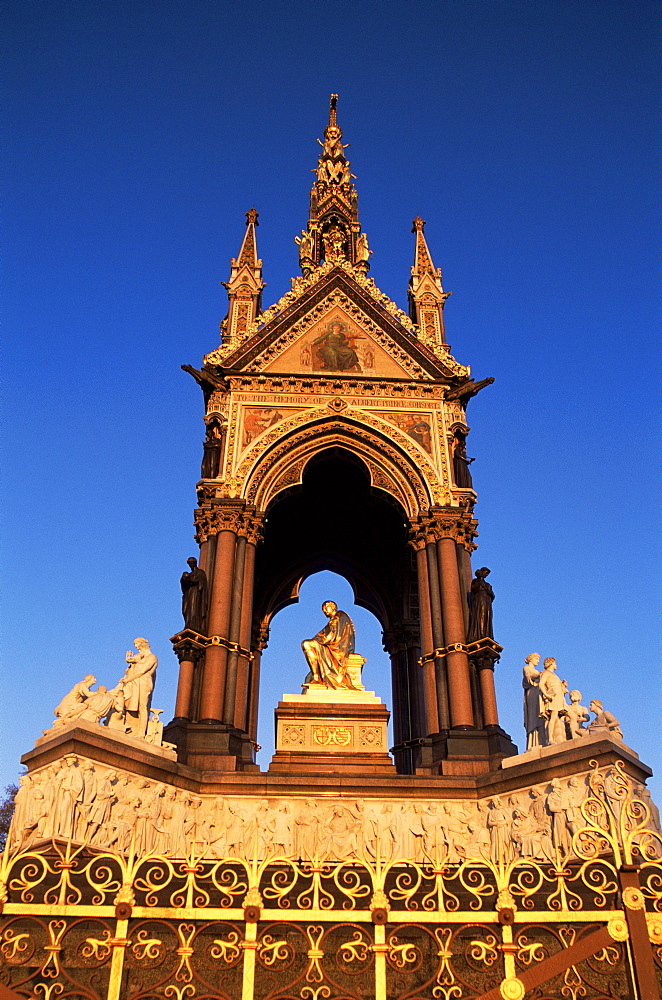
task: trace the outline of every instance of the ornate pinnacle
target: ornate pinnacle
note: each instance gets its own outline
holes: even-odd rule
[[[419,215],[412,221],[412,233],[423,232],[426,222]]]
[[[246,225],[254,224],[255,226],[259,225],[258,219],[260,214],[252,207],[246,214]]]

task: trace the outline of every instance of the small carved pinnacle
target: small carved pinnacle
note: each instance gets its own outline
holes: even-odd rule
[[[246,214],[246,226],[250,225],[251,223],[255,225],[259,225],[258,219],[260,214],[252,207]]]
[[[413,225],[412,232],[424,232],[424,227],[426,223],[419,215],[413,220],[412,227]]]

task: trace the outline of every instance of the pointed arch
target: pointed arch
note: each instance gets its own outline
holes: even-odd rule
[[[435,501],[429,484],[408,454],[384,433],[348,416],[333,414],[296,428],[281,438],[261,454],[246,480],[244,492],[245,499],[260,510],[266,510],[276,495],[285,489],[301,484],[305,467],[314,456],[334,447],[343,447],[359,456],[369,472],[372,487],[385,492],[399,503],[405,516],[411,519],[425,512]]]

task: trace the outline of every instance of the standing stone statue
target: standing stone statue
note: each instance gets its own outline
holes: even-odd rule
[[[469,597],[469,621],[467,633],[467,644],[483,638],[493,638],[492,605],[494,598],[493,589],[486,579],[491,571],[486,567],[476,570],[475,577],[472,581]]]
[[[213,479],[218,478],[224,442],[224,429],[218,416],[210,417],[207,427],[206,436],[203,446],[203,457],[201,469],[201,479]]]
[[[523,703],[524,717],[524,725],[527,736],[527,750],[544,745],[544,728],[542,714],[543,708],[539,686],[541,672],[537,669],[541,658],[539,653],[532,653],[526,658],[524,667],[522,684],[524,691]]]
[[[185,627],[203,635],[206,623],[208,596],[208,583],[206,573],[197,564],[197,560],[191,556],[187,561],[190,568],[189,572],[183,572],[180,582],[182,593],[182,611]]]
[[[455,485],[460,488],[466,488],[473,489],[473,484],[469,465],[476,459],[467,457],[465,440],[462,435],[456,434],[453,452],[453,472]]]
[[[348,659],[354,652],[355,631],[351,618],[344,612],[339,610],[334,601],[325,601],[322,606],[322,610],[329,620],[328,624],[312,639],[302,642],[302,648],[310,669],[303,684],[317,684],[332,689],[347,689],[356,690],[348,674]]]
[[[544,669],[540,677],[539,686],[544,708],[546,737],[548,745],[563,743],[566,739],[565,719],[566,703],[565,699],[566,685],[556,674],[557,666],[555,659],[548,656],[544,661]]]
[[[137,653],[127,652],[126,661],[129,665],[120,683],[124,699],[124,711],[125,733],[144,739],[146,734],[151,698],[158,661],[156,656],[151,651],[148,641],[141,636],[133,640]]]

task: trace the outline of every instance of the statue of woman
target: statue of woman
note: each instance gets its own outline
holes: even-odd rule
[[[305,685],[314,684],[333,689],[348,689],[355,690],[348,673],[348,658],[354,651],[354,641],[355,633],[353,624],[349,616],[344,612],[339,610],[334,601],[325,601],[322,606],[322,611],[329,619],[328,625],[312,639],[302,642],[302,648],[310,669],[304,681]]]
[[[469,621],[467,633],[467,643],[471,643],[483,638],[493,638],[492,605],[494,598],[494,591],[486,579],[491,571],[486,567],[476,570],[475,577],[471,584],[469,599]]]
[[[297,244],[299,249],[299,261],[301,265],[304,261],[310,264],[312,259],[313,249],[313,243],[312,234],[305,230],[301,230],[301,237],[295,237],[294,240]]]
[[[523,705],[524,713],[524,725],[527,736],[527,750],[544,744],[543,731],[542,706],[539,685],[539,680],[542,672],[537,669],[541,658],[539,653],[532,653],[526,659],[524,663],[522,684],[524,691]]]

